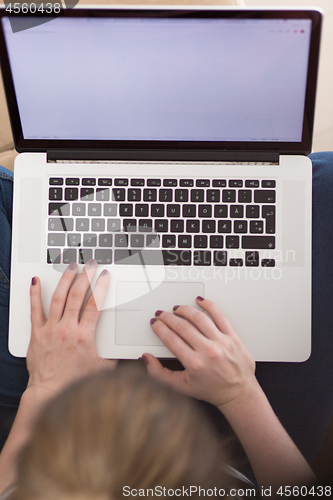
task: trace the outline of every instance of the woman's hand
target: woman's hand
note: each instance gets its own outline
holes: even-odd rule
[[[174,314],[157,310],[155,318],[151,320],[152,329],[173,354],[177,357],[184,367],[184,371],[172,371],[162,367],[161,363],[151,354],[144,354],[143,358],[147,365],[147,369],[149,374],[167,383],[177,390],[185,394],[211,403],[218,407],[223,412],[230,406],[240,402],[245,403],[244,398],[250,397],[251,393],[258,388],[258,383],[255,377],[255,363],[253,357],[234,331],[228,320],[212,301],[197,298],[197,304],[211,316],[189,306],[181,306],[174,308]]]
[[[109,285],[109,274],[106,270],[102,272],[97,281],[94,290],[90,295],[83,309],[82,308],[86,294],[96,270],[97,262],[91,259],[86,265],[75,281],[78,266],[74,263],[70,264],[63,274],[53,295],[49,312],[48,319],[46,319],[41,302],[41,284],[39,278],[33,278],[30,290],[31,302],[31,321],[32,327],[31,338],[27,356],[27,365],[29,373],[28,391],[34,390],[43,398],[56,392],[72,381],[93,371],[114,366],[117,362],[103,359],[98,355],[95,344],[95,331],[101,308]]]

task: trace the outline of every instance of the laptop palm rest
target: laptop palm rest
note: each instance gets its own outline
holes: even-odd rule
[[[197,283],[184,283],[180,282],[170,283],[163,282],[158,286],[147,293],[147,282],[118,282],[116,295],[117,297],[117,304],[121,304],[116,308],[116,345],[140,345],[147,346],[162,345],[162,343],[152,330],[150,326],[150,319],[155,316],[155,311],[159,309],[171,312],[175,305],[188,304],[196,308],[195,298],[199,295],[204,296],[204,284],[199,282]],[[137,298],[126,302],[126,298],[133,296],[133,288]]]

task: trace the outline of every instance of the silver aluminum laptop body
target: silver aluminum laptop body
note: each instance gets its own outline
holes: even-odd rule
[[[306,156],[311,148],[321,17],[318,11],[268,9],[182,8],[130,8],[74,9],[46,23],[13,33],[4,11],[1,15],[2,69],[16,147],[20,154],[15,161],[9,349],[16,356],[26,356],[30,333],[29,286],[33,275],[41,278],[44,308],[47,312],[52,294],[73,253],[81,264],[88,254],[99,260],[98,274],[106,267],[112,276],[97,329],[96,340],[100,355],[111,358],[139,358],[146,350],[159,357],[173,356],[151,331],[149,322],[158,308],[171,311],[174,304],[194,304],[198,294],[214,301],[229,318],[233,326],[258,361],[305,361],[311,352],[311,162]],[[192,209],[185,208],[181,198],[186,191]],[[105,216],[101,227],[95,215]]]

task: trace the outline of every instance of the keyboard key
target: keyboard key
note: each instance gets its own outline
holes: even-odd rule
[[[152,204],[151,207],[151,217],[164,217],[165,209],[164,210],[164,205],[160,204]]]
[[[239,236],[226,236],[226,248],[239,248]]]
[[[254,202],[257,203],[275,203],[275,197],[276,199],[275,193],[276,195],[275,190],[255,190],[254,193]]]
[[[49,233],[48,236],[48,246],[53,246],[51,247],[60,246],[64,246],[65,244],[65,234],[61,233]]]
[[[144,235],[142,234],[132,234],[130,237],[130,243],[131,247],[138,248],[143,248],[144,246]]]
[[[252,188],[260,187],[259,186],[259,180],[246,180],[245,183],[245,187]]]
[[[213,262],[214,266],[226,266],[227,264],[227,251],[214,251],[213,256]]]
[[[136,219],[123,219],[123,230],[126,232],[135,232],[137,228],[137,223]]]
[[[98,179],[98,185],[101,186],[111,186],[112,184],[112,179],[110,178],[102,178]]]
[[[109,201],[110,197],[110,193],[109,189],[107,189],[97,188],[96,193],[96,200],[99,201]]]
[[[155,189],[144,189],[143,192],[143,200],[147,202],[155,202],[157,199],[157,190]]]
[[[112,201],[125,201],[125,189],[123,188],[112,188]]]
[[[113,216],[117,216],[117,204],[104,204],[104,216],[108,217]]]
[[[217,218],[224,218],[228,217],[228,205],[215,205],[214,210],[214,217]]]
[[[119,215],[123,217],[132,217],[133,213],[133,205],[131,204],[120,204],[119,207]]]
[[[82,264],[86,264],[92,257],[92,250],[90,249],[84,249],[80,248],[78,251],[79,259],[79,263]]]
[[[101,215],[101,211],[102,205],[98,203],[89,203],[88,206],[88,215],[91,216],[99,216]]]
[[[185,250],[163,250],[162,253],[165,266],[166,265],[188,266],[192,265],[191,264],[191,251]]]
[[[214,190],[208,189],[206,195],[206,201],[209,203],[219,203],[220,201],[220,191],[218,190]]]
[[[73,219],[69,218],[64,218],[60,217],[62,218],[49,218],[48,221],[48,230],[51,231],[72,231],[73,229]]]
[[[63,192],[62,188],[49,188],[49,200],[57,200],[61,201],[62,200]]]
[[[179,233],[184,232],[184,221],[182,220],[171,220],[171,232],[174,232]]]
[[[118,178],[114,180],[114,185],[117,186],[128,186],[128,179],[124,178]]]
[[[138,217],[148,217],[149,207],[149,205],[147,204],[136,204],[135,207],[135,216]]]
[[[218,232],[221,233],[231,233],[231,221],[229,220],[219,220],[218,223]]]
[[[100,234],[99,237],[99,246],[102,247],[111,247],[112,245],[112,234]]]
[[[197,235],[195,235],[194,238],[194,248],[207,248],[208,246],[208,241],[207,236]]]
[[[231,205],[230,208],[230,217],[233,218],[243,218],[244,214],[243,206],[241,205]]]
[[[211,235],[210,238],[210,248],[223,248],[223,236],[215,236]]]
[[[275,259],[262,259],[261,263],[262,267],[275,267]]]
[[[85,232],[89,231],[89,219],[87,218],[77,218],[76,221],[76,231],[80,231]]]
[[[165,248],[175,248],[176,246],[176,236],[174,235],[163,235],[162,238],[162,247]]]
[[[177,179],[164,179],[163,182],[163,186],[168,187],[166,186],[175,187],[179,184],[178,183]]]
[[[267,220],[266,221],[266,233],[269,234],[274,234],[275,232],[275,206],[262,205],[262,217]]]
[[[152,227],[153,221],[150,219],[140,219],[139,222],[139,232],[150,232],[152,231]]]
[[[114,263],[122,265],[138,265],[142,266],[142,260],[145,265],[162,265],[162,260],[165,265],[177,265],[191,266],[191,251],[185,250],[152,250],[148,249],[140,250],[140,258],[130,250],[123,250],[117,249],[115,252]]]
[[[216,224],[215,220],[203,220],[202,223],[202,232],[205,233],[215,233],[216,229]]]
[[[148,234],[146,238],[147,239],[146,246],[152,248],[158,248],[160,245],[160,239],[159,235],[153,234]]]
[[[65,249],[62,256],[62,262],[65,264],[69,264],[73,262],[77,262],[76,260],[76,256],[77,252],[75,248],[71,248],[69,249]]]
[[[204,190],[202,189],[192,189],[191,192],[191,202],[203,202],[204,200]]]
[[[245,249],[274,249],[275,247],[275,237],[273,236],[242,236],[242,248]]]
[[[173,193],[171,189],[161,189],[159,192],[159,201],[162,202],[172,202],[173,198]],[[156,201],[155,199],[154,201]]]
[[[97,262],[97,264],[103,264],[105,265],[112,264],[112,252],[111,250],[103,249],[96,249],[95,252],[95,259]]]
[[[96,179],[94,178],[83,178],[82,181],[82,185],[87,186],[95,186],[96,184]]]
[[[240,180],[229,180],[229,184],[228,182],[229,187],[243,187],[243,180],[239,179]]]
[[[161,179],[148,179],[147,182],[147,186],[151,186],[150,187],[154,186],[158,187],[161,186]]]
[[[183,205],[183,212],[182,216],[185,218],[192,218],[196,217],[196,205]]]
[[[81,188],[80,192],[80,196],[81,200],[88,201],[93,201],[94,199],[94,188]]]
[[[200,231],[200,221],[198,220],[187,220],[186,223],[186,232],[189,233],[199,233]]]
[[[105,231],[105,220],[103,219],[92,219],[92,221],[91,230],[94,231],[100,232],[101,231]]]
[[[212,181],[212,186],[215,187],[226,187],[227,183],[226,184],[226,180],[222,179],[216,179]]]
[[[210,180],[206,179],[197,179],[196,182],[196,187],[210,187]]]
[[[255,220],[257,221],[250,221],[250,233],[254,233],[252,234],[259,233],[263,233],[263,221],[259,220]]]
[[[181,202],[185,203],[188,202],[189,196],[189,191],[186,189],[176,189],[175,192],[175,201],[177,202]]]
[[[96,247],[97,245],[97,235],[95,234],[90,234],[88,233],[83,235],[83,246],[86,247]]]
[[[108,219],[107,222],[107,231],[112,232],[119,232],[121,229],[121,223],[120,219]]]
[[[53,216],[57,215],[64,216],[69,216],[70,214],[70,206],[69,204],[57,203],[49,203],[49,215],[53,215]]]
[[[257,251],[249,251],[245,252],[245,265],[248,267],[258,267],[259,265],[259,252]]]
[[[66,178],[65,184],[68,186],[72,186],[79,185],[80,183],[80,179],[78,178]]]
[[[245,220],[235,220],[234,223],[234,233],[247,233],[247,221]]]
[[[262,180],[262,188],[275,188],[276,186],[276,181],[274,180]]]
[[[144,179],[134,178],[136,179],[131,179],[131,186],[143,186],[145,185],[145,181]]]
[[[239,190],[238,195],[238,202],[241,203],[251,203],[252,199],[252,194],[251,190]]]
[[[257,205],[247,205],[246,208],[246,217],[249,218],[253,219],[254,218],[259,218],[259,206]]]
[[[61,260],[61,250],[59,249],[52,248],[47,250],[47,263],[52,264],[60,264]]]
[[[68,234],[67,239],[67,244],[70,248],[71,247],[81,246],[81,235],[76,233],[71,233],[73,234]]]
[[[199,205],[198,208],[198,216],[201,217],[206,217],[210,218],[212,215],[212,209],[211,205]]]
[[[194,186],[194,182],[193,179],[183,179],[181,180],[180,181],[180,187],[192,187]]]
[[[62,178],[58,178],[59,177],[55,178],[50,178],[49,180],[49,184],[52,185],[63,185],[64,181],[64,179]]]
[[[239,258],[232,258],[229,260],[229,264],[230,266],[239,267],[243,266],[243,259]]]
[[[128,189],[128,195],[127,197],[128,201],[132,201],[139,202],[141,201],[141,189],[130,189],[132,188]]]
[[[116,234],[115,237],[115,247],[128,247],[128,235],[123,233],[121,234]]]
[[[234,190],[223,190],[222,193],[222,200],[225,204],[225,202],[229,202],[234,203],[236,200],[236,191]]]
[[[181,248],[191,248],[192,244],[192,236],[190,235],[179,235],[178,238],[178,247]]]
[[[159,233],[162,232],[168,232],[168,228],[169,222],[167,219],[156,219],[155,222],[154,228],[155,232]]]
[[[86,212],[86,205],[83,203],[73,203],[72,208],[72,215],[75,216],[85,216]]]
[[[211,252],[209,251],[194,251],[194,255],[193,264],[196,266],[210,266],[211,264]]]
[[[167,216],[170,217],[180,217],[180,205],[176,204],[169,204],[171,205],[167,205]]]

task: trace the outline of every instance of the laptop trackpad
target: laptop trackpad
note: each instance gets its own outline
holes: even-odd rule
[[[117,304],[121,304],[116,309],[116,345],[141,345],[146,346],[163,345],[159,338],[155,335],[150,326],[150,319],[155,316],[155,311],[159,309],[171,312],[175,305],[187,304],[197,308],[195,299],[198,295],[204,296],[204,283],[189,283],[179,282],[173,283],[165,282],[154,288],[151,282],[153,290],[147,293],[147,282],[117,282]],[[132,294],[135,286],[135,295],[140,297],[126,302]],[[140,288],[143,293],[140,296]]]

